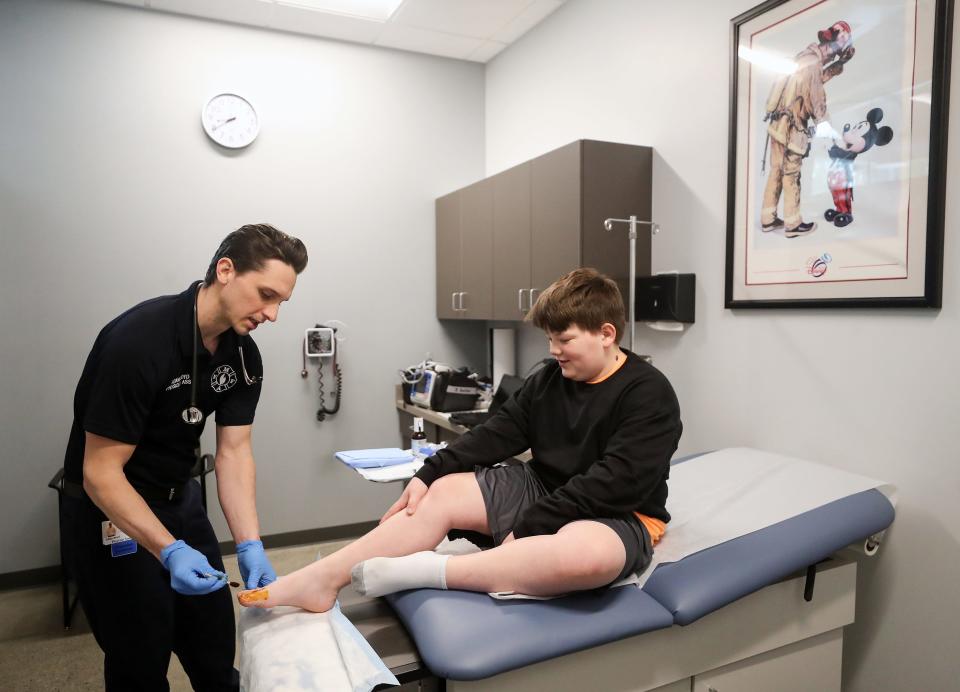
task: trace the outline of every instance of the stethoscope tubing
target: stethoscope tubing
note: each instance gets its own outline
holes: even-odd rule
[[[197,335],[199,330],[198,321],[198,305],[199,286],[194,299],[193,313],[192,338],[193,347],[192,354],[190,406],[182,411],[182,418],[188,425],[199,425],[203,420],[204,414],[197,406],[198,339]],[[246,368],[242,345],[238,345],[242,372],[247,386],[263,381],[263,376],[250,376]]]

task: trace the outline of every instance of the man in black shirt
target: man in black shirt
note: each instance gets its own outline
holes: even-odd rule
[[[128,310],[104,327],[90,352],[76,390],[73,423],[65,458],[67,552],[75,566],[80,598],[97,641],[105,653],[104,672],[106,690],[168,690],[166,677],[171,651],[175,651],[196,690],[237,690],[239,685],[233,665],[235,642],[233,611],[217,540],[200,500],[198,483],[190,479],[205,420],[215,412],[217,426],[216,473],[220,502],[235,541],[242,575],[248,589],[265,585],[277,578],[261,545],[255,501],[255,471],[251,445],[251,428],[260,392],[263,371],[260,354],[250,334],[262,321],[276,321],[280,304],[289,299],[308,258],[303,243],[267,225],[247,225],[228,235],[216,252],[203,281],[194,282],[181,294],[151,299]]]
[[[545,330],[555,362],[540,370],[486,423],[471,430],[429,459],[373,531],[341,550],[262,589],[239,594],[241,604],[262,607],[293,605],[320,612],[332,607],[338,591],[352,579],[356,590],[372,596],[418,587],[445,588],[549,596],[608,585],[649,565],[653,546],[670,518],[665,506],[670,461],[683,431],[676,397],[667,379],[645,360],[619,347],[626,314],[617,284],[591,269],[580,269],[565,275],[542,293],[526,319]],[[491,536],[496,547],[479,553],[448,557],[431,551],[451,529],[472,530]],[[534,457],[528,464],[493,467],[528,448]]]

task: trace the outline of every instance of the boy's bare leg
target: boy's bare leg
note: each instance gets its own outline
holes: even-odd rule
[[[451,557],[447,563],[446,580],[448,588],[487,592],[512,591],[533,596],[552,596],[570,592],[601,587],[613,581],[623,569],[626,557],[623,542],[614,530],[603,524],[590,521],[577,521],[565,526],[556,534],[521,538],[503,544],[495,549],[473,554]]]
[[[432,484],[412,516],[402,509],[364,536],[334,553],[301,569],[286,575],[262,589],[241,592],[238,597],[242,605],[258,607],[272,607],[278,605],[292,605],[316,612],[325,612],[332,607],[341,588],[350,582],[352,566],[370,558],[400,556],[435,548],[451,528],[461,528],[489,534],[485,505],[474,473],[459,473],[442,477]]]
[[[578,521],[567,525],[554,535],[536,536],[506,541],[495,549],[463,556],[439,556],[432,553],[424,553],[398,558],[372,558],[357,566],[354,573],[354,585],[360,592],[375,596],[406,589],[423,587],[448,588],[485,592],[509,591],[536,596],[553,596],[574,591],[591,589],[607,585],[618,576],[624,567],[626,552],[619,535],[606,525],[591,521]]]

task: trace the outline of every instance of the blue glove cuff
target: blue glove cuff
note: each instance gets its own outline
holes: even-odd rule
[[[177,540],[161,550],[160,555],[161,562],[165,568],[169,570],[168,561],[172,553],[182,548],[187,548],[186,543],[182,540]]]
[[[236,549],[237,555],[251,549],[258,549],[262,552],[264,550],[263,545],[261,540],[246,540],[236,545]]]

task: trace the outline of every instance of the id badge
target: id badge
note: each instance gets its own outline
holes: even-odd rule
[[[101,525],[101,532],[102,544],[105,546],[109,545],[111,549],[111,557],[118,557],[131,554],[137,552],[137,543],[110,521],[104,521]]]

